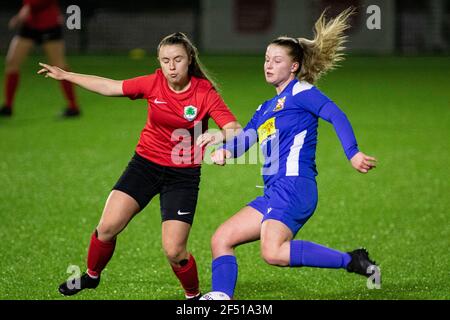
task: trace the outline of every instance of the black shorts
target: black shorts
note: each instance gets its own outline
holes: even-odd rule
[[[48,41],[61,40],[63,36],[62,26],[59,26],[47,29],[42,30],[34,29],[24,25],[18,30],[18,35],[21,37],[31,39],[35,42],[35,44],[39,45]]]
[[[192,224],[195,212],[197,202],[201,172],[201,167],[189,168],[185,168],[167,167],[156,164],[135,153],[124,172],[112,190],[118,190],[127,194],[136,200],[142,211],[156,194],[160,194],[160,205],[162,221],[171,220],[177,220]]]

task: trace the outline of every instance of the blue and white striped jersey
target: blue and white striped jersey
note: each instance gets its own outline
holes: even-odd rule
[[[352,158],[358,151],[357,143],[350,124],[345,115],[334,103],[314,86],[309,83],[293,79],[280,94],[262,104],[257,110],[242,132],[237,137],[223,145],[227,150],[231,151],[234,157],[238,157],[250,148],[254,143],[258,142],[265,158],[265,162],[262,170],[265,186],[269,185],[279,177],[284,176],[300,176],[314,179],[317,174],[315,161],[318,121],[319,117],[333,124],[348,159]]]

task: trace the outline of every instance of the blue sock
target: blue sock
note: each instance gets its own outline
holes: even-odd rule
[[[290,243],[290,266],[293,267],[305,266],[323,268],[346,268],[351,259],[349,254],[325,247],[321,245],[306,241],[300,240],[292,240]]]
[[[226,293],[229,297],[233,297],[236,284],[237,280],[238,271],[238,267],[236,257],[231,255],[224,255],[226,256],[221,256],[213,260],[212,265],[212,291],[218,291]]]

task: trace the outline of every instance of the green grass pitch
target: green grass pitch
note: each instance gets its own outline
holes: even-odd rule
[[[240,268],[235,299],[450,299],[450,199],[449,195],[450,167],[450,93],[449,89],[450,58],[350,57],[342,66],[322,79],[318,86],[343,109],[351,121],[362,151],[379,159],[379,167],[368,175],[357,174],[349,164],[331,125],[321,120],[317,153],[319,204],[314,215],[296,237],[346,251],[365,246],[380,264],[383,276],[381,289],[368,290],[365,278],[339,270],[303,268],[279,268],[266,265],[260,257],[259,243],[244,245],[236,250]],[[146,119],[146,101],[103,97],[78,88],[83,115],[80,119],[62,120],[55,117],[65,104],[57,82],[37,76],[37,64],[43,57],[30,57],[23,67],[14,118],[0,120],[0,299],[183,299],[183,293],[161,250],[159,201],[156,197],[147,208],[136,217],[119,237],[115,254],[102,276],[102,283],[97,289],[83,292],[71,298],[63,298],[57,291],[58,284],[71,275],[66,272],[69,265],[77,265],[84,269],[89,238],[99,219],[106,198],[131,157]],[[228,217],[261,193],[258,164],[219,167],[204,164],[198,207],[188,247],[197,258],[202,292],[210,291],[211,263],[209,240],[215,229]],[[262,70],[263,56],[205,56],[203,62],[216,76],[225,100],[244,126],[259,104],[276,93],[265,83]],[[141,60],[131,60],[126,56],[74,56],[69,59],[73,71],[122,79],[153,72],[157,61],[152,57]]]

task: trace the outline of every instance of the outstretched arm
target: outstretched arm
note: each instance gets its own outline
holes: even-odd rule
[[[336,132],[340,140],[345,153],[354,168],[361,173],[366,173],[376,167],[376,159],[373,157],[365,155],[364,153],[359,151],[357,143],[350,123],[345,114],[332,102],[327,102],[321,109],[319,115],[321,118],[333,124]]]
[[[43,68],[37,72],[39,73],[56,80],[65,80],[73,83],[93,92],[106,96],[123,96],[122,84],[124,82],[120,80],[114,80],[91,75],[87,75],[70,72],[65,71],[60,68],[55,66],[51,66],[43,63],[38,64]]]

